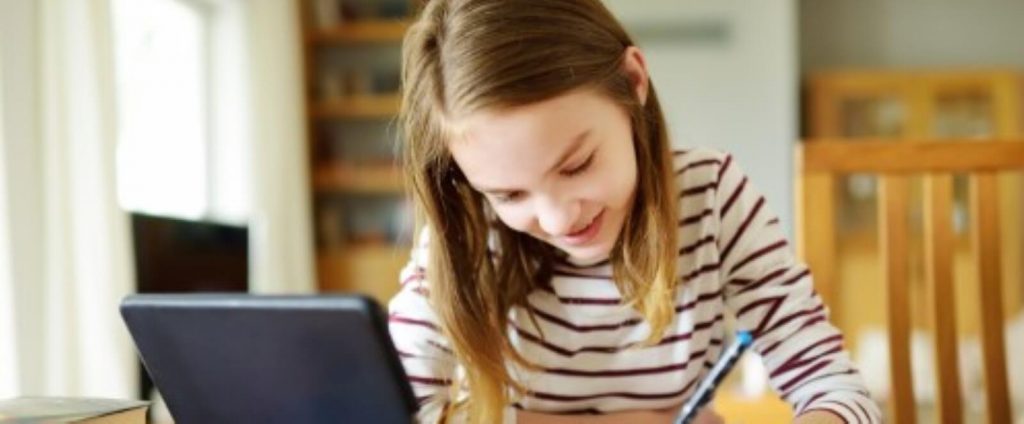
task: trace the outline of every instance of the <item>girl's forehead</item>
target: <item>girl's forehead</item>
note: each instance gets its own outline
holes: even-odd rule
[[[615,111],[616,107],[611,100],[590,90],[578,90],[543,101],[516,107],[482,110],[468,114],[450,123],[448,135],[453,148],[458,148],[458,144],[502,143],[527,144],[531,141],[542,141],[546,144],[576,136],[579,132],[593,129]]]

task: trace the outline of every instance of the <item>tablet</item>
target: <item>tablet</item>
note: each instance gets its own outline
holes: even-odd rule
[[[357,295],[294,296],[268,296],[213,294],[146,294],[129,296],[122,302],[121,313],[146,368],[165,400],[176,423],[411,423],[416,410],[416,403],[389,335],[383,310],[373,299]]]

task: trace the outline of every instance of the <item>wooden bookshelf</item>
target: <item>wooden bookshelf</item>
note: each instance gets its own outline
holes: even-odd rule
[[[408,260],[409,248],[404,246],[384,244],[358,244],[336,249],[321,249],[317,255],[317,270],[320,281],[320,290],[324,292],[359,292],[369,294],[384,303],[393,296],[399,286],[399,273]]]
[[[383,20],[379,21],[353,22],[342,23],[330,28],[310,31],[306,36],[306,42],[314,45],[329,46],[340,44],[387,43],[400,42],[411,23],[409,20]]]
[[[336,119],[386,119],[394,117],[398,113],[400,104],[400,94],[388,94],[386,95],[362,95],[322,101],[315,105],[311,110],[312,117],[319,120]]]
[[[359,292],[371,295],[384,304],[398,291],[399,271],[408,259],[409,248],[404,234],[406,210],[401,173],[391,152],[394,141],[392,120],[399,112],[400,96],[396,91],[401,40],[412,22],[411,17],[419,3],[412,0],[299,0],[304,68],[306,117],[308,131],[310,191],[314,200],[313,218],[316,243],[318,284],[321,291]]]
[[[323,192],[328,191],[371,194],[401,194],[403,189],[401,172],[398,167],[391,165],[351,166],[345,165],[328,165],[320,165],[315,172],[314,185],[317,191]]]

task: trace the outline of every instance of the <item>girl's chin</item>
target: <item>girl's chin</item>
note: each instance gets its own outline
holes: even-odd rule
[[[606,260],[610,254],[610,247],[600,246],[594,246],[583,249],[559,248],[567,255],[567,259],[572,263],[582,265],[594,264]]]

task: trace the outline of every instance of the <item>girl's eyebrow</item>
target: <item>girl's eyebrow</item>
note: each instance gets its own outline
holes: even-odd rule
[[[545,174],[549,174],[556,171],[578,151],[590,135],[592,130],[587,129],[575,137],[568,147],[560,154],[559,159]],[[487,188],[477,186],[476,189],[480,192],[497,195],[498,194],[505,194],[520,191],[520,189],[510,188]]]
[[[549,174],[556,171],[563,166],[565,162],[569,160],[580,148],[591,132],[589,129],[577,135],[561,155],[559,159],[552,168],[551,168],[544,174]]]

